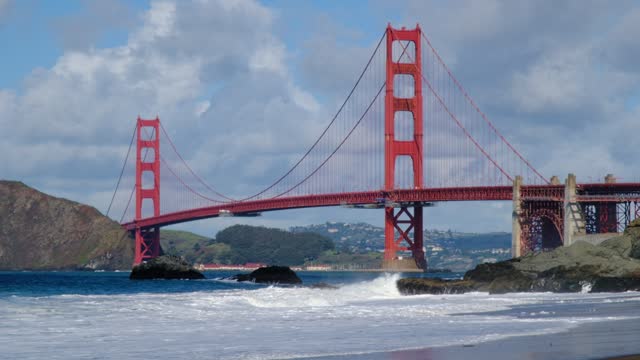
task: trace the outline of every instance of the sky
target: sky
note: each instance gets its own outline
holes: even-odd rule
[[[274,178],[283,164],[301,155],[335,112],[388,23],[413,28],[418,22],[452,71],[500,131],[545,176],[575,173],[582,182],[600,181],[609,172],[622,181],[640,181],[640,167],[635,160],[640,143],[640,3],[632,1],[426,1],[420,0],[388,1],[198,0],[70,1],[0,0],[0,147],[0,179],[19,180],[53,195],[87,203],[106,212],[137,116],[160,118],[186,159],[202,177],[230,193],[262,187]],[[176,226],[208,235],[237,222],[284,228],[327,221],[364,222],[383,226],[383,211],[330,208],[264,213],[263,217],[212,219]],[[511,204],[507,202],[443,203],[425,211],[425,227],[466,231],[511,231]]]

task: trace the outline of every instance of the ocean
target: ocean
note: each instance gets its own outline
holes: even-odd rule
[[[352,357],[367,358],[367,354],[381,354],[446,346],[468,346],[520,336],[543,335],[566,333],[585,325],[640,319],[640,293],[566,294],[544,293],[437,295],[401,296],[394,285],[399,277],[416,275],[354,272],[299,272],[305,284],[324,283],[335,285],[337,289],[270,286],[238,283],[221,279],[234,273],[206,272],[207,280],[174,280],[130,281],[127,272],[0,272],[0,359],[125,359],[154,357],[164,359],[285,359],[334,356],[345,359]],[[452,276],[459,274],[429,274]]]

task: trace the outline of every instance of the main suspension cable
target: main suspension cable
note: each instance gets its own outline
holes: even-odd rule
[[[224,195],[214,189],[210,186],[200,177],[194,172],[178,151],[175,145],[164,128],[163,124],[159,121],[162,130],[166,138],[168,139],[169,143],[179,158],[191,174],[202,184],[209,190],[216,195],[228,201],[211,200],[207,197],[203,197],[209,200],[219,202],[232,202],[237,201]]]
[[[432,85],[426,78],[422,72],[422,69],[419,69],[417,65],[413,60],[409,54],[406,54],[409,59],[418,72],[438,101],[442,105],[444,109],[454,121],[457,125],[472,142],[476,147],[476,148],[482,152],[488,160],[492,163],[511,181],[514,179],[493,159],[475,139],[468,131],[464,126],[450,110],[439,95],[435,90]],[[393,30],[391,30],[392,35],[396,40],[400,42],[401,45],[405,50],[408,45],[403,44],[396,36]]]
[[[271,189],[281,182],[299,166],[302,162],[318,144],[328,131],[331,126],[333,125],[360,83],[373,60],[385,37],[386,31],[381,37],[376,46],[376,47],[357,80],[355,84],[342,104],[339,109],[330,122],[325,128],[321,134],[314,143],[300,159],[283,175],[272,184],[261,191],[251,196],[238,200],[239,201],[246,201],[258,197]]]
[[[114,202],[116,195],[123,177],[127,162],[128,162],[129,157],[135,137],[137,128],[137,123],[135,127],[134,125],[134,129],[125,159],[114,191],[112,197],[105,215],[108,217],[112,206]]]
[[[432,45],[430,41],[422,31],[421,34],[423,38],[440,63],[445,69],[449,76],[472,106],[481,117],[489,126],[498,137],[523,161],[529,169],[530,169],[544,182],[549,185],[550,181],[540,174],[512,145],[497,129],[494,125],[476,104],[461,84],[457,79]]]

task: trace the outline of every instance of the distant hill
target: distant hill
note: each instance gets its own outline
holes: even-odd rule
[[[511,234],[502,232],[490,233],[465,233],[448,230],[424,229],[424,240],[428,264],[430,268],[450,269],[454,271],[465,271],[480,263],[501,261],[510,258]],[[322,224],[292,227],[291,232],[313,232],[331,238],[336,245],[336,249],[346,253],[365,254],[384,251],[384,228],[375,226],[365,223],[354,223],[329,222]]]
[[[215,239],[211,239],[183,231],[161,230],[161,243],[165,253],[183,256],[190,262],[205,263],[236,264],[243,264],[249,262],[258,262],[277,265],[302,265],[306,262],[317,262],[321,255],[334,249],[334,244],[329,238],[313,233],[293,233],[279,229],[244,225],[235,225],[218,232]]]
[[[118,223],[104,216],[95,208],[65,199],[50,196],[27,186],[21,182],[9,181],[0,181],[0,269],[8,270],[15,269],[130,269],[133,259],[134,243]]]
[[[226,244],[218,243],[213,239],[209,238],[186,231],[162,229],[160,233],[161,247],[166,254],[184,257],[188,262],[195,263],[209,263],[230,264],[231,247]]]

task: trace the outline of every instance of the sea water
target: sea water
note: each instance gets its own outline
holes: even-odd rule
[[[338,288],[281,287],[241,283],[224,280],[230,273],[208,272],[206,280],[187,281],[181,280],[129,281],[127,272],[0,272],[0,359],[118,359],[155,357],[165,359],[264,359],[297,358],[338,354],[358,354],[451,345],[465,345],[516,336],[562,332],[588,322],[620,320],[640,317],[640,292],[613,294],[559,294],[545,293],[437,295],[403,296],[397,291],[396,282],[401,275],[366,273],[299,273],[305,284],[325,282]]]

